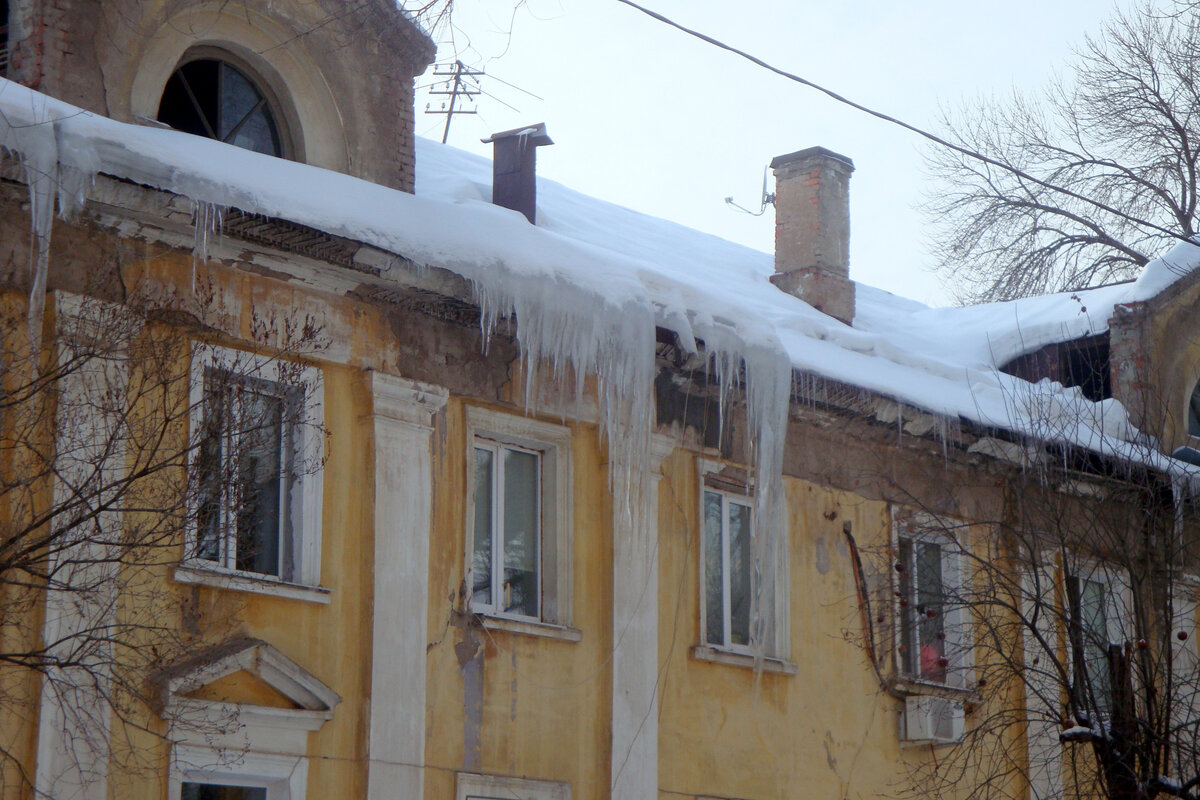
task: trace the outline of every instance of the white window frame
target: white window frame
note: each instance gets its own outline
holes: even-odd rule
[[[892,593],[893,655],[896,678],[894,686],[906,695],[905,712],[900,715],[900,737],[903,746],[954,745],[962,741],[966,726],[964,702],[974,684],[973,640],[968,609],[952,602],[948,611],[944,610],[943,631],[946,635],[944,652],[948,661],[945,681],[935,681],[913,674],[906,669],[904,647],[911,647],[919,641],[916,597],[918,589],[915,579],[916,550],[914,546],[910,563],[903,564],[903,573],[889,567]],[[900,541],[936,543],[941,550],[941,570],[943,585],[951,586],[950,595],[967,591],[969,578],[962,553],[970,544],[965,523],[894,505],[891,509],[892,528],[891,543],[894,564],[900,563]],[[940,737],[914,724],[914,720],[930,714],[946,715],[950,726],[950,735]],[[914,641],[904,642],[903,618],[910,617]],[[909,575],[910,597],[904,598],[902,575]],[[919,650],[916,655],[919,673]]]
[[[183,782],[266,789],[266,800],[306,800],[308,758],[250,751],[235,756],[225,755],[208,748],[179,744],[173,748],[167,800],[181,800]]]
[[[905,683],[917,688],[924,686],[940,689],[966,690],[971,685],[973,674],[973,655],[967,608],[954,604],[943,614],[943,630],[945,634],[946,680],[938,681],[922,678],[919,673],[919,650],[916,656],[918,665],[917,675],[906,669],[906,649],[918,643],[916,632],[919,628],[916,600],[918,589],[915,579],[915,548],[912,548],[912,563],[903,564],[903,572],[893,571],[894,606],[894,656],[897,673]],[[951,520],[938,520],[927,514],[895,510],[893,514],[893,552],[899,564],[901,539],[914,543],[925,542],[938,545],[941,551],[941,570],[943,585],[952,587],[950,593],[966,591],[967,581],[961,551],[967,547],[965,524]],[[905,642],[903,621],[907,616],[914,635],[912,642]],[[903,597],[904,575],[909,575],[910,597]],[[963,533],[953,537],[945,533],[947,526]],[[910,521],[916,530],[907,530]]]
[[[730,505],[735,504],[748,509],[750,513],[750,547],[752,553],[755,534],[754,496],[745,494],[740,494],[703,485],[701,492],[701,624],[703,645],[728,652],[752,655],[753,651],[749,643],[743,645],[732,642],[732,611],[730,569]],[[712,641],[708,630],[707,585],[707,560],[703,554],[707,544],[707,518],[705,514],[705,497],[708,493],[718,496],[721,503],[721,518],[720,531],[722,562],[722,627],[719,643]],[[753,583],[749,590],[754,593]],[[753,582],[753,569],[750,576]]]
[[[184,557],[174,576],[178,581],[327,602],[329,593],[320,587],[321,520],[323,493],[324,428],[323,423],[323,377],[320,369],[255,353],[195,342],[192,351],[189,394],[191,431],[199,431],[204,424],[205,376],[207,370],[214,369],[245,376],[248,381],[278,384],[286,391],[294,389],[303,393],[298,423],[291,426],[291,458],[315,465],[313,470],[301,470],[288,486],[284,534],[290,538],[294,562],[290,581],[278,576],[237,569],[231,565],[194,556],[198,543],[197,508],[190,509]],[[193,447],[189,459],[191,476],[198,475],[198,447]],[[226,539],[236,534],[223,524],[222,537]]]
[[[1076,671],[1074,643],[1072,639],[1072,629],[1075,623],[1070,602],[1069,582],[1071,578],[1087,580],[1102,585],[1104,590],[1105,631],[1108,642],[1123,642],[1131,631],[1125,626],[1132,620],[1127,614],[1132,607],[1129,581],[1125,570],[1108,564],[1101,560],[1075,553],[1068,553],[1062,572],[1063,619],[1066,623],[1065,639],[1071,691],[1075,689]]]
[[[466,408],[466,500],[464,573],[468,587],[472,585],[475,507],[474,453],[478,443],[499,452],[502,447],[538,454],[540,483],[537,489],[540,514],[539,559],[539,617],[503,613],[498,603],[478,607],[468,595],[471,611],[481,617],[485,625],[533,635],[552,635],[578,641],[578,632],[570,627],[572,618],[572,485],[571,430],[563,426],[474,406]],[[498,544],[493,527],[493,571],[497,559],[502,559],[502,541]],[[493,511],[493,523],[500,517]]]
[[[541,780],[459,772],[456,776],[455,800],[511,800],[516,797],[522,800],[571,800],[570,784],[565,782]]]
[[[709,643],[707,626],[706,568],[703,552],[705,541],[705,492],[714,492],[750,508],[752,551],[754,538],[758,533],[757,504],[752,485],[746,484],[744,468],[730,466],[712,459],[698,458],[697,462],[699,485],[697,508],[699,554],[698,560],[699,576],[700,641],[691,654],[700,660],[749,666],[753,664],[753,648],[749,645],[730,644],[724,631],[722,635],[723,644]],[[774,597],[764,598],[765,609],[768,614],[766,640],[764,644],[765,670],[793,675],[797,667],[787,660],[789,632],[789,549],[786,529],[778,538],[774,576]],[[724,624],[727,631],[730,624],[728,575],[727,503],[723,500],[722,541],[723,561],[725,565],[722,595],[723,599]],[[728,478],[731,472],[741,477]]]

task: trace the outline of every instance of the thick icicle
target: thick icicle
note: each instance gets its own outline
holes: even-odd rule
[[[30,198],[30,231],[32,243],[30,255],[30,294],[27,320],[31,352],[37,352],[41,345],[41,332],[44,313],[51,238],[56,197],[60,215],[69,216],[77,212],[85,202],[94,177],[96,158],[90,151],[78,151],[63,144],[59,122],[50,111],[46,96],[32,94],[27,118],[17,123],[0,113],[0,148],[19,157]]]

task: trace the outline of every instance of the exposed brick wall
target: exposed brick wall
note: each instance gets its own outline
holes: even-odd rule
[[[347,173],[409,192],[414,189],[414,79],[434,57],[434,46],[420,30],[400,17],[388,0],[371,0],[356,6],[340,0],[238,0],[295,35],[289,55],[312,62],[335,99],[345,130],[337,136],[347,144]],[[175,0],[153,14],[142,0],[10,0],[12,22],[10,79],[97,113],[122,117],[120,109],[128,107],[131,72],[149,37],[165,23],[168,15],[199,5],[219,6],[206,0]]]

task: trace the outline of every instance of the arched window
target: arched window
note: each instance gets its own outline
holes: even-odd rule
[[[1194,388],[1191,394],[1188,406],[1187,418],[1188,432],[1190,436],[1196,437],[1200,437],[1200,382],[1198,382]]]
[[[171,76],[164,89],[156,119],[175,129],[215,139],[257,152],[278,156],[285,155],[276,115],[263,91],[246,73],[226,61],[213,58],[202,58],[182,64]]]

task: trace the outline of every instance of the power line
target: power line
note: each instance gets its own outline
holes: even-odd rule
[[[820,92],[838,102],[888,123],[895,125],[959,154],[1009,173],[1021,179],[1169,237],[1187,240],[1186,236],[1139,217],[1127,211],[1121,211],[1097,199],[1079,194],[1067,188],[1039,178],[1011,164],[1005,163],[973,149],[957,144],[909,123],[856,102],[832,90],[769,63],[745,51],[674,21],[631,0],[616,0],[658,21],[706,43],[731,53],[775,74]],[[1128,250],[1122,243],[1114,240],[1094,222],[1057,208],[1057,213],[1091,230],[1111,246],[1123,251]]]

